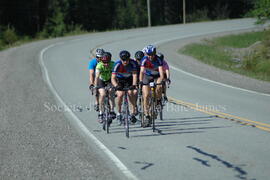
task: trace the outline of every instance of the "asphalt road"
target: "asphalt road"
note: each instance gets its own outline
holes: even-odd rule
[[[79,176],[86,172],[94,175],[92,179],[116,179],[120,178],[141,179],[255,179],[268,179],[269,175],[270,161],[269,155],[270,149],[268,145],[269,137],[269,109],[270,105],[269,84],[229,73],[202,65],[194,60],[177,54],[173,51],[184,42],[199,37],[207,36],[211,34],[221,34],[247,30],[256,28],[252,19],[237,20],[181,25],[176,25],[111,32],[97,33],[49,42],[47,48],[43,43],[42,48],[36,47],[35,55],[40,51],[39,56],[32,59],[39,59],[44,78],[57,101],[43,99],[42,95],[48,93],[47,87],[36,97],[40,98],[39,107],[46,116],[57,115],[54,119],[64,121],[63,113],[69,119],[68,123],[84,137],[84,141],[75,135],[74,130],[67,127],[69,136],[56,136],[60,142],[65,137],[64,147],[59,145],[59,152],[70,146],[78,152],[86,152],[78,161],[93,165],[91,173],[83,164],[72,172],[66,170],[71,167],[66,163],[64,167],[58,164],[62,171],[54,171],[53,176],[47,175],[47,177],[61,178],[69,179],[60,172],[68,173],[79,179],[87,179],[87,176]],[[96,120],[96,113],[93,109],[92,98],[88,90],[88,72],[89,50],[101,47],[111,52],[116,60],[119,50],[126,49],[133,53],[148,44],[156,44],[165,55],[172,68],[172,84],[168,93],[178,104],[168,103],[165,109],[165,120],[157,122],[158,132],[153,133],[150,128],[142,128],[138,125],[131,126],[130,139],[125,138],[123,128],[113,124],[109,135],[102,131]],[[238,117],[238,122],[218,117],[212,111],[217,111],[227,115],[233,115]],[[12,156],[8,155],[9,159],[1,158],[6,162],[1,164],[1,176],[13,173],[6,168],[2,171]],[[67,163],[73,159],[78,159],[75,153],[65,156]],[[11,147],[1,146],[1,153],[9,154]],[[18,107],[31,107],[27,105],[23,106],[21,104],[27,102],[20,99],[20,103],[14,101]],[[27,98],[36,101],[30,90]],[[19,117],[14,117],[14,126],[17,126]],[[7,105],[10,99],[17,99],[11,96],[1,108]],[[55,134],[62,132],[58,128],[54,127]],[[188,107],[179,105],[179,103],[190,103]],[[51,164],[44,163],[44,168],[48,169]],[[40,119],[37,113],[31,120]],[[76,140],[69,140],[70,132]],[[242,124],[253,121],[253,126]],[[81,147],[76,146],[75,141],[80,142]],[[25,86],[32,88],[31,81]],[[34,76],[41,76],[38,70]],[[88,160],[83,159],[92,153]],[[10,144],[10,140],[6,139],[5,143]],[[43,177],[41,173],[34,177]],[[32,67],[27,70],[37,69],[37,67]],[[227,84],[220,84],[215,81],[223,82]],[[24,55],[28,57],[31,51]],[[213,109],[210,113],[206,109]],[[191,108],[198,107],[197,111]],[[0,132],[6,132],[4,128]],[[99,166],[104,167],[101,171]],[[185,71],[194,72],[190,74]],[[56,122],[51,119],[49,122]],[[21,117],[25,117],[22,112]]]

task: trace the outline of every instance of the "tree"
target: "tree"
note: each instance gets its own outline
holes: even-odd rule
[[[258,23],[264,23],[268,20],[270,20],[270,0],[257,0],[255,3],[255,9],[253,10],[253,14],[257,17],[258,21]]]

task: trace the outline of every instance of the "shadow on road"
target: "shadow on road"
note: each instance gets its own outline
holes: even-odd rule
[[[182,134],[193,133],[203,133],[205,130],[221,128],[226,128],[229,126],[211,126],[210,123],[217,117],[215,116],[205,116],[201,117],[197,117],[179,118],[168,118],[161,121],[162,120],[157,120],[156,123],[156,132],[152,132],[152,131],[151,127],[146,128],[142,128],[139,123],[130,126],[130,136],[135,137],[149,137],[153,136],[170,135]],[[114,134],[115,133],[124,133],[125,131],[124,127],[122,126],[117,126],[116,124],[112,124],[111,128],[110,129],[110,133]]]
[[[196,147],[192,146],[187,146],[187,148],[191,149],[202,155],[203,155],[207,158],[210,158],[210,160],[203,160],[196,157],[192,158],[195,160],[199,162],[203,165],[207,167],[211,167],[211,160],[212,160],[216,161],[220,163],[227,168],[231,169],[238,174],[235,175],[236,179],[237,178],[245,180],[247,179],[248,173],[238,165],[235,165],[227,161],[222,159],[218,156],[213,154],[208,153]],[[240,166],[245,166],[244,164]],[[253,180],[255,180],[254,177]]]

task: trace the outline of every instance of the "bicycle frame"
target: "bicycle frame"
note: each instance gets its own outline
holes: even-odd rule
[[[103,124],[103,129],[105,132],[105,129],[108,134],[109,132],[109,127],[110,125],[109,122],[110,117],[111,119],[110,114],[110,101],[109,103],[110,99],[109,101],[110,97],[110,92],[108,91],[112,88],[110,86],[106,86],[105,89],[105,93],[106,95],[104,101],[104,109]]]
[[[154,133],[155,131],[155,121],[157,117],[158,110],[156,105],[157,105],[156,89],[157,84],[158,85],[162,85],[162,83],[151,82],[149,83],[151,94],[150,110],[151,122],[152,120],[152,128]]]
[[[144,119],[144,111],[143,98],[142,91],[142,87],[139,88],[138,97],[139,104],[138,108],[139,116],[141,123],[141,127],[143,127],[144,122],[145,124]]]

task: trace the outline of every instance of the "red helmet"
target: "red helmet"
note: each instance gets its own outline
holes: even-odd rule
[[[102,57],[101,61],[104,63],[109,63],[111,60],[111,55],[107,52],[105,52]]]

